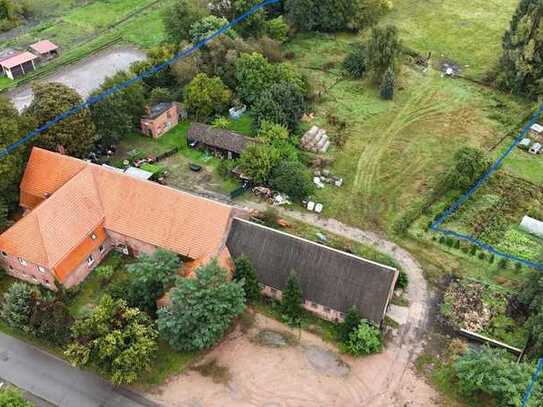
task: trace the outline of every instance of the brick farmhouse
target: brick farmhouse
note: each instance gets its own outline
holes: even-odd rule
[[[179,103],[173,102],[163,102],[147,109],[146,115],[141,118],[140,123],[142,133],[155,139],[160,137],[169,130],[178,124],[180,119],[183,119],[186,115]]]
[[[183,275],[190,276],[196,268],[216,258],[221,266],[232,270],[232,257],[247,255],[254,265],[265,295],[279,298],[291,271],[298,275],[304,294],[304,308],[327,319],[340,321],[351,306],[356,306],[366,318],[381,324],[389,303],[398,273],[396,269],[250,222],[246,211],[118,172],[111,169],[38,148],[33,148],[20,188],[20,204],[25,211],[25,216],[0,236],[0,264],[11,276],[53,289],[59,284],[69,288],[81,282],[112,249],[128,255],[151,254],[159,247],[177,253],[183,261]]]

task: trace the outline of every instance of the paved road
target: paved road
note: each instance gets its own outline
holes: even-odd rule
[[[26,391],[58,407],[155,407],[159,405],[125,389],[114,389],[111,384],[94,374],[72,367],[62,360],[46,353],[22,341],[4,334],[0,333],[0,380],[5,380]]]

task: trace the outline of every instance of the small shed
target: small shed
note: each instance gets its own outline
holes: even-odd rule
[[[7,58],[0,61],[0,65],[4,74],[9,78],[13,80],[27,73],[36,69],[35,63],[34,61],[39,57],[29,52],[22,52]]]
[[[528,150],[530,147],[532,142],[530,138],[523,138],[518,145],[518,147],[524,150]]]
[[[543,126],[537,123],[534,123],[530,128],[529,132],[537,136],[542,136],[543,134]]]
[[[520,228],[525,231],[529,233],[537,236],[543,238],[543,222],[525,215],[522,220],[520,224]]]
[[[540,154],[543,146],[539,143],[535,143],[530,147],[529,152],[532,154]]]
[[[58,56],[59,48],[57,45],[48,40],[42,40],[29,46],[31,52],[38,56],[41,61],[43,61],[54,58]]]
[[[249,145],[258,141],[237,133],[224,129],[200,123],[192,123],[187,135],[188,146],[204,148],[212,151],[217,155],[231,159],[238,157]]]

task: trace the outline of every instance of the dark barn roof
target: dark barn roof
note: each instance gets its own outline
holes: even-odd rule
[[[143,119],[152,120],[153,120],[160,116],[165,112],[171,108],[176,102],[161,102],[149,108],[149,110],[143,117]]]
[[[243,135],[224,129],[200,123],[193,122],[189,128],[187,137],[188,141],[197,141],[205,145],[236,153],[241,154],[250,143],[254,143],[256,141]]]
[[[352,306],[356,306],[364,317],[377,323],[381,323],[384,316],[397,275],[397,269],[377,263],[260,225],[236,218],[233,222],[226,245],[234,258],[244,255],[250,259],[255,267],[258,279],[262,283],[280,290],[285,288],[289,273],[294,271],[299,279],[305,299],[344,313]]]

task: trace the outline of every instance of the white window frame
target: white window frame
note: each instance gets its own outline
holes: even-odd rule
[[[27,262],[24,258],[20,257],[17,258],[19,262],[22,266],[27,266],[28,263]]]
[[[94,233],[91,234],[91,239],[94,240],[98,239],[97,238],[97,235]]]
[[[99,251],[102,255],[105,251],[105,249],[104,245],[100,245],[99,247]]]
[[[8,257],[8,255],[5,251],[1,251],[0,253],[2,256],[3,257]]]
[[[93,265],[95,261],[94,257],[92,254],[88,256],[86,261],[88,266],[89,266],[89,267]]]
[[[46,271],[46,269],[42,266],[38,265],[37,268],[40,273],[45,273]]]

